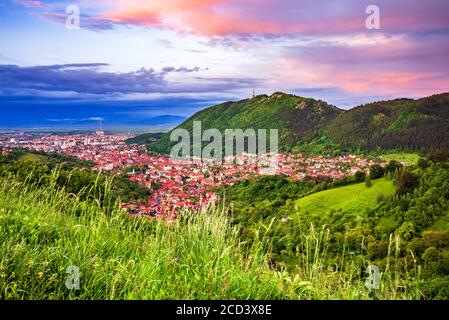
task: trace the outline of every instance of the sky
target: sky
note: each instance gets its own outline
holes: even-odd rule
[[[254,89],[257,94],[270,94],[279,91],[320,99],[345,109],[374,101],[404,97],[416,98],[449,91],[449,0],[334,0],[330,1],[302,0],[77,0],[67,1],[20,0],[0,0],[0,126],[65,125],[74,121],[92,123],[101,118],[110,123],[131,123],[164,115],[188,117],[197,111],[220,102],[251,97]],[[372,4],[379,9],[379,28],[368,28],[366,22],[374,12],[367,9]],[[78,28],[74,16],[78,11],[80,17]]]

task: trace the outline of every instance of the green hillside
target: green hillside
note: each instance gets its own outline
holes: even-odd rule
[[[202,131],[212,128],[219,129],[223,134],[225,129],[279,129],[279,144],[281,151],[288,150],[292,147],[300,145],[305,151],[318,152],[331,149],[348,149],[374,150],[379,148],[388,149],[427,151],[435,149],[449,149],[449,93],[437,95],[417,100],[409,99],[399,99],[388,101],[382,101],[360,106],[347,111],[341,110],[322,101],[281,93],[275,93],[271,96],[263,95],[250,99],[233,102],[228,102],[200,111],[178,127],[192,131],[193,121],[202,121]],[[145,136],[136,140],[150,145],[150,150],[165,154],[169,153],[174,143],[170,142],[170,131],[155,142],[148,141]]]
[[[224,129],[279,129],[280,149],[285,149],[303,139],[308,141],[318,135],[329,121],[337,116],[342,111],[321,101],[299,97],[282,93],[275,93],[270,96],[262,95],[257,97],[236,102],[227,102],[204,110],[199,112],[190,118],[178,127],[192,131],[193,121],[202,121],[202,131],[211,128],[219,129],[224,134]],[[161,137],[161,139],[154,143],[150,144],[150,150],[165,154],[169,153],[174,143],[170,142],[170,131]]]
[[[146,145],[154,142],[161,138],[163,135],[163,133],[145,133],[132,138],[126,140],[125,142],[128,144]]]
[[[389,101],[383,101],[360,106],[343,113],[329,124],[326,129],[329,139],[343,147],[366,149],[375,149],[379,147],[386,149],[399,149],[428,151],[434,149],[449,149],[449,93],[446,93],[416,100],[408,99],[400,99]]]
[[[363,214],[366,209],[372,209],[376,207],[379,198],[387,197],[393,194],[395,190],[394,188],[393,181],[384,179],[373,180],[370,188],[366,187],[365,183],[361,183],[337,188],[315,193],[300,199],[296,203],[296,208],[299,213],[312,213],[315,215],[322,215],[327,214],[333,210],[343,210],[346,212],[356,214]]]

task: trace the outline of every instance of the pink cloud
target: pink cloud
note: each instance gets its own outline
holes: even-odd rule
[[[236,49],[243,51],[253,44],[248,39],[258,41],[259,51],[249,59],[265,61],[265,52],[269,52],[264,75],[269,73],[270,83],[280,88],[308,87],[321,86],[341,89],[352,94],[369,95],[421,96],[449,90],[449,20],[447,16],[449,0],[375,0],[381,11],[381,30],[369,31],[365,28],[366,7],[374,2],[367,0],[337,0],[327,1],[305,0],[99,0],[78,0],[82,10],[82,24],[84,28],[94,30],[110,30],[116,25],[131,25],[170,29],[179,32],[209,37],[210,43],[225,41],[232,46],[237,43],[243,46]],[[33,7],[47,19],[64,22],[64,3],[47,2],[43,9],[41,1],[15,0],[25,6]],[[299,39],[311,41],[295,46],[294,41]],[[254,62],[242,60],[242,66]]]
[[[21,5],[28,8],[34,8],[43,7],[44,5],[45,4],[41,1],[37,0],[14,0],[14,3]]]
[[[229,0],[195,0],[191,1],[177,0],[121,0],[112,2],[111,10],[103,12],[103,16],[119,24],[125,24],[151,26],[162,26],[181,31],[188,31],[198,34],[211,36],[261,34],[283,35],[288,34],[332,34],[365,31],[365,9],[371,2],[363,0],[335,0],[331,3],[312,0],[249,0],[245,1]],[[442,28],[449,27],[449,22],[445,13],[449,11],[449,2],[440,0],[420,1],[400,0],[392,1],[378,0],[377,4],[381,11],[381,21],[384,32],[408,32],[421,28]]]
[[[365,32],[366,7],[372,3],[367,0],[336,0],[330,1],[300,0],[142,0],[77,0],[85,16],[92,15],[115,24],[146,26],[162,28],[208,36],[249,35],[325,35]],[[449,28],[449,21],[446,14],[449,10],[449,2],[445,0],[430,0],[426,1],[416,0],[377,0],[376,4],[381,10],[381,32],[389,34]],[[18,3],[29,8],[49,7],[59,11],[67,5],[70,1],[54,2],[45,2],[38,0],[13,0]]]
[[[335,86],[353,94],[372,94],[414,97],[449,91],[449,66],[447,62],[449,55],[449,42],[445,41],[448,35],[437,35],[430,36],[416,36],[387,38],[377,43],[369,43],[346,45],[338,45],[332,44],[310,47],[302,47],[290,48],[285,55],[286,66],[284,79],[294,79],[293,72],[300,70],[310,83],[318,83],[322,86]]]

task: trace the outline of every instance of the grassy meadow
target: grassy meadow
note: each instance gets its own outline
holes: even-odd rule
[[[392,195],[395,190],[393,183],[393,181],[383,178],[372,181],[372,185],[370,188],[366,187],[365,183],[361,183],[327,190],[320,192],[298,199],[295,206],[299,213],[313,213],[317,215],[323,215],[328,213],[333,210],[343,209],[347,212],[356,214],[363,213],[365,209],[369,209],[376,206],[379,197],[386,197]]]
[[[419,154],[415,153],[390,153],[392,154],[387,154],[380,156],[380,160],[381,159],[386,162],[393,160],[400,162],[405,163],[412,165],[416,164],[420,158],[421,158]]]
[[[18,160],[20,161],[27,162],[25,161],[37,162],[41,162],[45,161],[45,157],[42,156],[37,154],[31,153],[26,153],[21,156],[20,156]]]

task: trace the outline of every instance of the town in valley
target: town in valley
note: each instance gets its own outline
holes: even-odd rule
[[[348,154],[335,157],[318,156],[306,157],[299,153],[276,154],[276,170],[267,172],[264,167],[250,161],[244,161],[244,164],[213,164],[206,161],[174,161],[168,156],[149,153],[145,145],[130,145],[125,142],[131,136],[123,134],[106,134],[102,131],[89,133],[62,134],[48,133],[6,133],[0,134],[0,148],[3,155],[7,155],[10,151],[16,148],[42,152],[58,153],[94,163],[92,170],[99,171],[107,171],[113,173],[123,172],[132,180],[146,186],[151,192],[150,198],[144,201],[136,200],[121,204],[123,208],[127,210],[134,216],[146,216],[150,218],[156,218],[163,217],[171,222],[181,210],[196,210],[205,205],[217,202],[218,197],[215,191],[220,187],[235,184],[239,181],[262,175],[273,174],[283,175],[292,179],[299,180],[309,177],[328,177],[332,179],[339,179],[353,175],[358,171],[368,172],[371,165],[378,164],[384,167],[385,163],[354,154]],[[247,160],[248,154],[242,154],[243,160]]]

